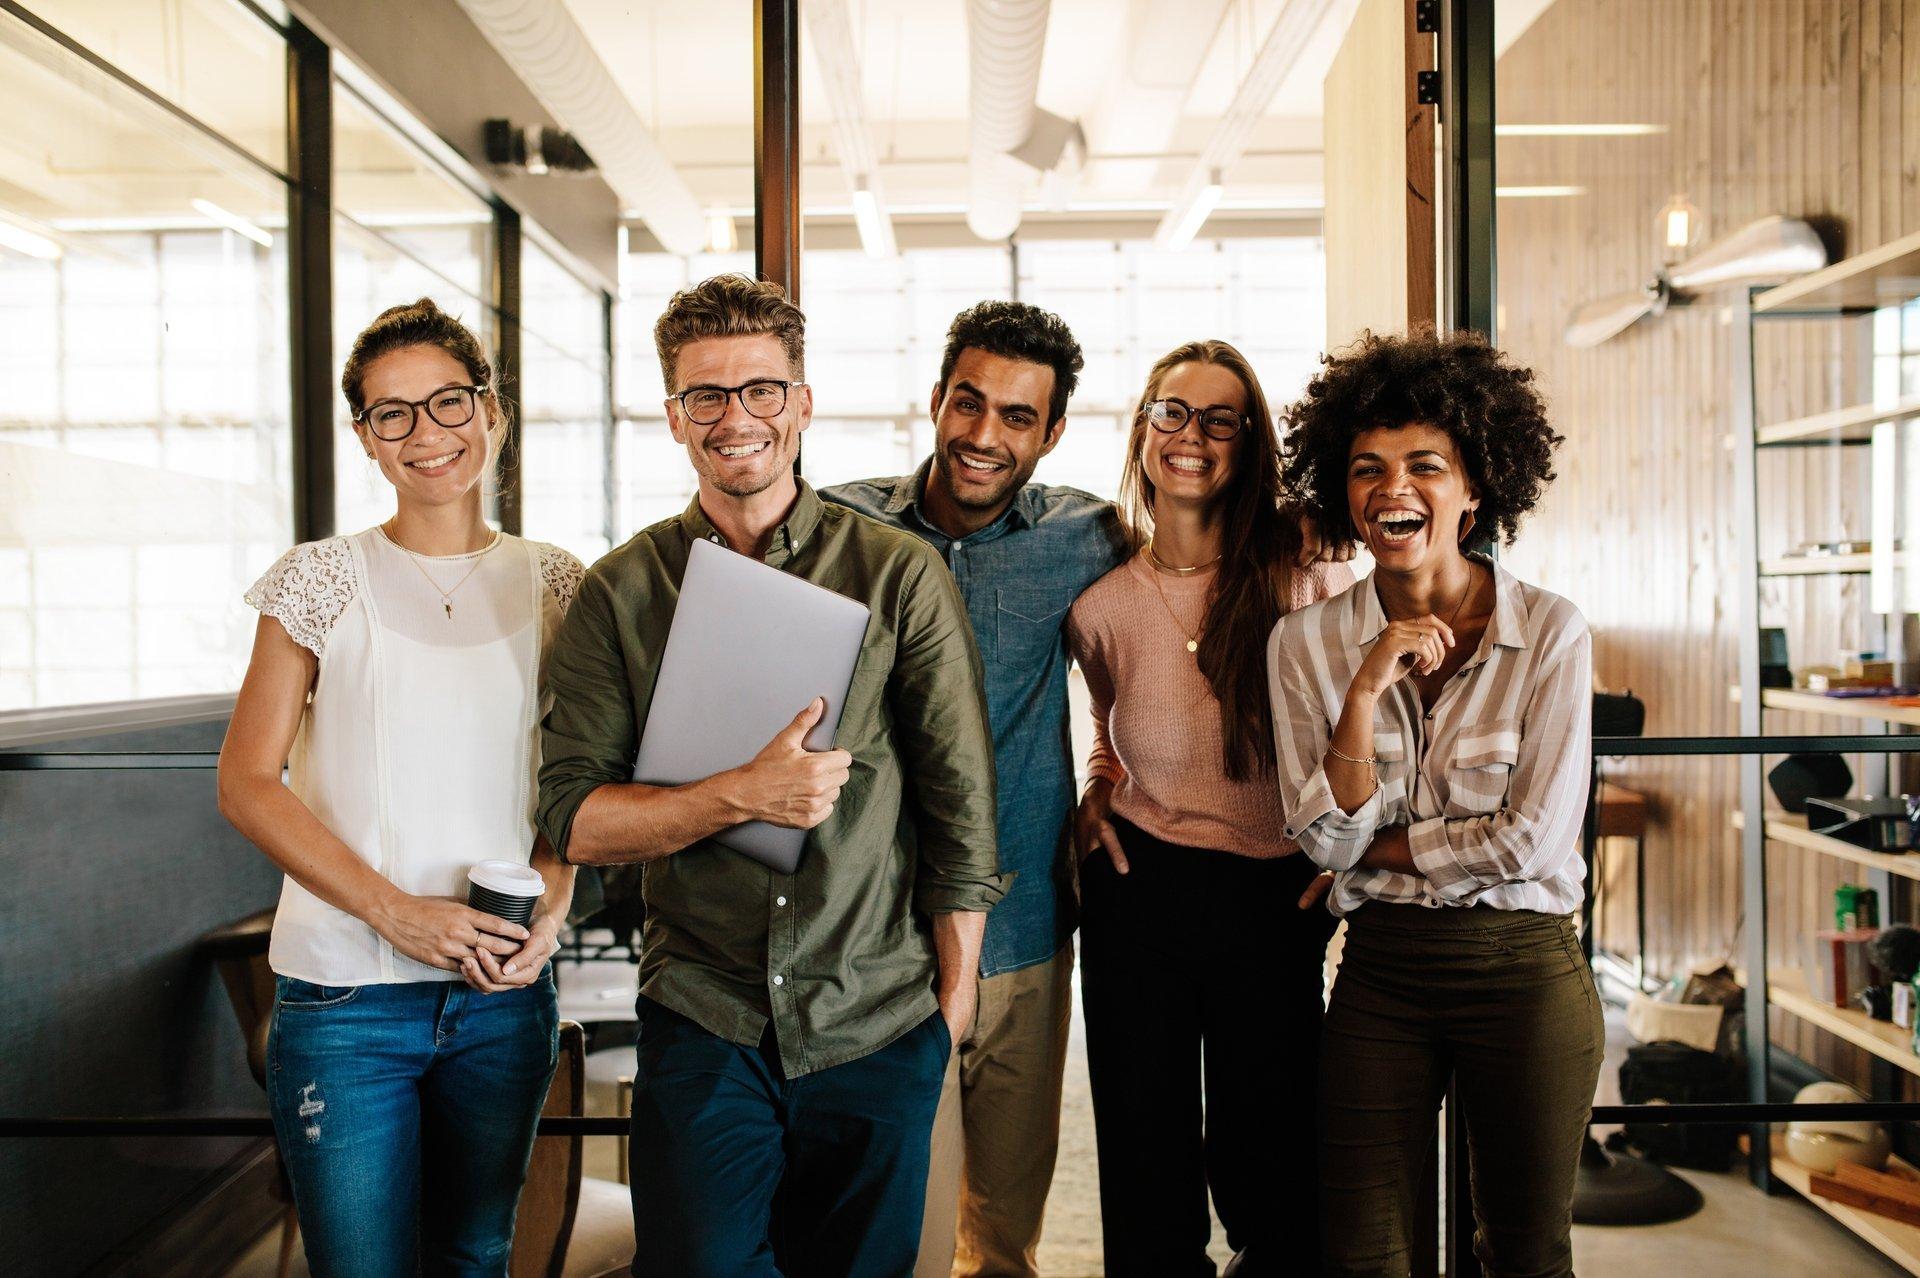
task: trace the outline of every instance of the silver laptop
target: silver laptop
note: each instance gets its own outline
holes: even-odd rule
[[[816,696],[826,698],[825,713],[803,742],[809,750],[831,749],[870,616],[869,608],[830,590],[710,542],[693,542],[635,764],[633,780],[659,786],[686,784],[747,763]],[[752,821],[723,831],[714,838],[786,875],[796,870],[808,832]]]

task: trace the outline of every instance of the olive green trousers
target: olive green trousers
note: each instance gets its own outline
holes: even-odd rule
[[[1329,1275],[1407,1276],[1418,1189],[1433,1143],[1437,1110],[1453,1082],[1470,1150],[1476,1253],[1490,1278],[1554,1278],[1572,1274],[1571,1201],[1577,1162],[1602,1059],[1604,1034],[1599,998],[1570,917],[1480,907],[1439,909],[1375,902],[1349,914],[1347,938],[1322,1035],[1320,1113],[1324,1272]]]

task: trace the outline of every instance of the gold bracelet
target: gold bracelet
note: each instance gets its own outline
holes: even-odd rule
[[[1330,742],[1328,748],[1329,753],[1342,760],[1353,763],[1366,765],[1371,768],[1379,762],[1377,756],[1363,757],[1358,758],[1345,754]]]

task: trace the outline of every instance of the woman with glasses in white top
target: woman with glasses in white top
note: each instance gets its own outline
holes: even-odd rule
[[[1324,1273],[1342,1275],[1407,1275],[1421,1165],[1431,1150],[1435,1112],[1453,1082],[1472,1154],[1475,1251],[1490,1275],[1571,1275],[1570,1208],[1576,1166],[1603,1051],[1599,1001],[1570,916],[1582,901],[1584,872],[1579,840],[1590,770],[1591,643],[1585,621],[1569,601],[1517,579],[1472,545],[1473,534],[1508,542],[1553,477],[1550,454],[1558,443],[1528,370],[1512,366],[1480,337],[1369,337],[1332,357],[1289,412],[1286,477],[1332,542],[1363,541],[1377,565],[1372,575],[1336,597],[1281,618],[1267,649],[1281,797],[1289,833],[1331,876],[1331,905],[1349,929],[1323,1032],[1319,1099]],[[1330,882],[1323,877],[1301,902],[1307,906]]]
[[[314,1274],[374,1278],[418,1272],[505,1275],[518,1196],[557,1051],[555,991],[548,962],[571,900],[572,874],[533,833],[545,651],[584,570],[567,551],[490,530],[481,498],[506,426],[485,352],[469,330],[425,299],[384,313],[356,339],[341,381],[359,443],[397,492],[394,517],[364,532],[296,546],[246,594],[262,615],[219,765],[221,811],[286,873],[268,955],[278,983],[268,1046],[269,1102]],[[464,903],[469,868],[488,859],[531,864],[546,889],[527,927],[472,909]]]

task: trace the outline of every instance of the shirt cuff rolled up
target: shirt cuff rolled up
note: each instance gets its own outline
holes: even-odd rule
[[[913,899],[915,911],[925,915],[958,912],[987,913],[1006,893],[1017,873],[1012,872],[968,879],[921,883],[914,888]]]
[[[1431,892],[1442,901],[1453,901],[1468,895],[1480,886],[1480,882],[1462,863],[1448,836],[1448,822],[1442,817],[1413,822],[1407,828],[1408,845],[1415,866],[1426,880]]]

